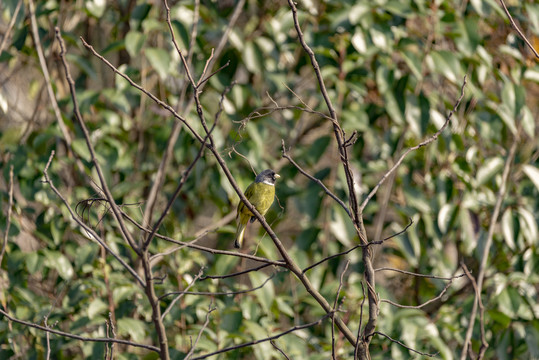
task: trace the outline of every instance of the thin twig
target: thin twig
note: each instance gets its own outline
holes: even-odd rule
[[[252,260],[277,266],[283,267],[287,267],[285,262],[282,260],[277,261],[265,258],[247,254],[242,253],[234,251],[220,250],[199,245],[192,242],[184,242],[177,240],[173,239],[169,237],[158,234],[156,234],[156,238],[157,237],[168,242],[180,245],[189,248],[195,249],[213,254],[218,254],[227,255],[246,258]],[[148,232],[152,231],[144,228],[135,222],[136,225],[142,230]]]
[[[198,152],[194,159],[185,171],[184,171],[176,189],[167,204],[165,208],[160,217],[153,227],[152,231],[147,237],[143,244],[142,249],[146,250],[150,244],[165,218],[173,204],[187,180],[191,172],[198,161],[202,157],[207,141],[216,125],[216,121],[209,133],[205,137],[203,142],[200,147]]]
[[[277,273],[274,273],[266,279],[263,283],[258,286],[248,289],[235,291],[225,292],[203,292],[181,291],[169,292],[159,297],[159,301],[169,296],[174,295],[197,295],[220,296],[228,296],[247,293],[253,292],[260,289],[266,285]]]
[[[481,295],[485,273],[487,265],[488,257],[493,240],[494,231],[497,224],[500,211],[506,192],[508,182],[510,173],[511,165],[514,160],[518,144],[519,144],[519,138],[515,137],[504,165],[501,182],[493,212],[489,222],[489,226],[487,236],[481,257],[481,261],[477,277],[477,289]],[[476,295],[473,305],[467,330],[460,359],[462,360],[466,359],[469,344],[470,344],[476,317],[479,300]]]
[[[5,32],[3,35],[2,43],[1,41],[0,46],[0,54],[4,51],[5,47],[18,16],[19,11],[23,2],[23,0],[19,0],[16,7],[11,19]]]
[[[46,360],[50,360],[51,349],[50,344],[50,333],[48,332],[46,332],[46,339],[47,349],[46,356]],[[46,328],[49,328],[47,315],[44,318],[44,324]]]
[[[282,139],[282,156],[285,158],[301,172],[305,176],[311,180],[319,185],[326,193],[328,195],[336,201],[347,213],[350,218],[351,216],[350,211],[344,202],[340,199],[327,188],[321,180],[316,178],[308,173],[304,170],[289,156],[287,151],[285,145],[284,139]]]
[[[392,338],[384,333],[378,331],[374,331],[373,335],[375,334],[380,335],[401,346],[412,352],[416,353],[423,356],[431,357],[435,357],[439,354],[437,353],[432,354],[419,351],[412,348],[399,341]]]
[[[519,28],[516,24],[507,7],[504,1],[500,0],[501,5],[509,20],[512,26],[530,49],[533,53],[534,53],[535,57],[539,59],[539,53],[535,49],[531,43]]]
[[[165,317],[171,310],[177,301],[179,301],[188,291],[195,283],[196,281],[200,279],[203,273],[204,269],[205,268],[201,268],[198,273],[193,279],[190,284],[186,287],[184,291],[180,292],[170,303],[167,307],[165,311],[162,312],[161,319],[163,320]]]
[[[187,121],[187,120],[175,111],[173,107],[158,98],[150,92],[135,82],[128,76],[120,71],[105,58],[101,55],[90,45],[83,39],[85,38],[80,37],[83,44],[93,55],[101,60],[105,64],[115,73],[126,80],[130,85],[143,93],[147,96],[157,104],[162,107],[168,111],[177,119],[183,123],[183,124],[197,140],[201,143],[203,142],[203,138],[199,135]]]
[[[451,119],[453,115],[456,111],[460,104],[464,96],[464,91],[467,81],[467,76],[464,76],[463,82],[460,91],[460,96],[449,113],[444,123],[440,129],[434,134],[428,138],[424,141],[413,147],[407,149],[400,157],[397,161],[382,177],[375,187],[371,191],[368,195],[364,200],[359,208],[361,213],[362,213],[369,202],[372,198],[377,192],[380,187],[385,181],[401,164],[405,158],[409,153],[427,145],[431,143],[436,140],[449,124]]]
[[[6,226],[4,232],[3,240],[2,244],[2,248],[0,252],[0,266],[1,266],[3,258],[7,248],[7,243],[11,224],[11,220],[13,204],[13,165],[10,165],[9,178],[8,202],[7,214],[6,219]]]
[[[394,268],[384,267],[380,267],[382,268],[378,268],[374,269],[375,272],[382,271],[392,271],[414,276],[419,277],[443,280],[450,281],[467,275],[465,273],[461,274],[450,277],[444,277],[426,274],[423,274],[411,272]]]
[[[40,65],[45,81],[48,95],[59,127],[66,142],[69,148],[71,148],[72,140],[71,136],[64,122],[51,84],[51,80],[43,50],[40,39],[39,34],[36,17],[35,16],[35,8],[33,0],[29,0],[31,27],[33,37]]]
[[[472,275],[465,264],[461,261],[461,265],[465,274],[468,278],[473,286],[476,299],[478,299],[478,303],[480,311],[480,323],[481,341],[481,345],[477,359],[480,360],[484,358],[484,355],[489,345],[486,339],[485,329],[484,324],[484,307],[481,298],[481,294],[478,287],[474,277]]]
[[[207,227],[196,232],[193,239],[187,244],[193,244],[197,242],[203,238],[211,232],[215,231],[229,222],[234,219],[236,215],[236,211],[233,211],[228,214],[217,221],[211,224]],[[160,253],[154,255],[150,257],[151,265],[154,266],[160,258],[169,255],[188,246],[186,245],[179,246],[175,246],[164,251]],[[131,223],[133,219],[129,217],[126,217]],[[152,231],[149,229],[142,229],[145,231]],[[140,226],[137,222],[135,225],[140,228]],[[161,238],[159,234],[157,234],[156,237]],[[126,216],[125,212],[123,216]]]
[[[247,269],[239,272],[223,275],[210,275],[203,276],[199,279],[201,280],[212,279],[223,279],[243,275],[247,273],[257,271],[269,266],[271,266],[271,264],[262,264],[262,265],[252,268]]]
[[[208,308],[208,312],[207,312],[205,321],[203,325],[199,331],[196,339],[191,348],[189,352],[185,358],[186,360],[190,359],[193,355],[196,347],[201,337],[204,330],[205,330],[209,323],[210,318],[210,314],[218,308],[211,308],[212,304],[211,300]]]
[[[382,240],[377,241],[373,241],[366,244],[359,244],[349,249],[339,253],[328,256],[313,264],[303,269],[303,274],[304,273],[319,265],[324,262],[339,256],[345,255],[349,253],[358,248],[367,248],[374,245],[380,245],[389,240],[403,233],[413,224],[413,221],[410,217],[410,223],[402,230]]]
[[[286,358],[284,359],[290,360],[289,356],[278,346],[274,340],[270,340],[270,344],[280,353]]]
[[[27,327],[30,327],[57,335],[78,340],[85,342],[101,342],[105,343],[112,342],[125,345],[142,348],[153,351],[159,352],[159,348],[151,345],[137,343],[130,341],[112,338],[95,338],[85,337],[61,331],[52,329],[48,327],[39,325],[31,322],[18,319],[12,316],[0,308],[0,313],[13,322],[18,323]]]
[[[379,301],[387,303],[399,308],[410,309],[420,309],[442,298],[443,296],[452,284],[453,280],[451,279],[450,279],[438,296],[435,297],[429,300],[422,304],[418,305],[403,305],[392,301],[387,299],[382,299]]]
[[[338,301],[343,284],[344,280],[344,276],[348,269],[350,262],[349,258],[345,263],[344,269],[341,273],[340,278],[338,289],[336,293],[336,295],[333,306],[333,313],[337,312],[337,307]],[[332,328],[331,326],[332,334],[332,359],[336,360],[337,359],[335,349],[335,338],[334,323],[334,319],[332,316]]]
[[[322,323],[326,318],[330,316],[330,314],[326,314],[321,318],[317,321],[302,325],[295,326],[285,331],[275,335],[261,339],[252,341],[250,342],[237,345],[218,350],[217,351],[193,358],[192,360],[196,360],[205,359],[209,357],[223,353],[242,348],[246,347],[250,347],[254,345],[269,341],[274,340],[290,333],[296,331],[312,327]]]
[[[363,318],[363,312],[365,300],[366,299],[365,288],[363,284],[363,281],[360,282],[361,285],[363,297],[360,306],[360,312],[358,328],[356,341],[356,345],[354,348],[354,360],[358,360],[359,353],[360,347],[365,342],[361,341],[360,342],[361,338]]]

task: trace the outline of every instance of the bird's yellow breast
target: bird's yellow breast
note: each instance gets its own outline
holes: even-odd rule
[[[275,186],[269,185],[261,182],[259,183],[253,183],[245,190],[245,195],[250,202],[257,210],[261,215],[265,215],[268,210],[271,206],[274,200],[275,192]],[[241,201],[238,205],[238,216],[248,219],[253,215]]]

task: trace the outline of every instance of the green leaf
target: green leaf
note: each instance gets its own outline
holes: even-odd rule
[[[451,51],[441,50],[443,51],[432,51],[428,58],[430,66],[434,71],[450,80],[451,82],[456,84],[462,82],[463,76],[464,75],[461,67],[459,58]]]
[[[524,106],[521,113],[522,117],[521,121],[522,127],[528,136],[533,139],[535,136],[535,119],[530,109],[526,106]]]
[[[97,18],[101,18],[103,15],[106,9],[107,1],[105,0],[88,0],[84,2],[86,8],[91,15]]]
[[[527,164],[526,164],[522,166],[523,171],[533,183],[539,192],[539,170],[537,167]]]
[[[127,51],[131,57],[138,57],[145,43],[147,35],[140,32],[131,30],[127,34],[125,38],[125,46]]]
[[[505,241],[507,245],[511,250],[515,250],[516,246],[515,247],[514,234],[514,217],[511,208],[508,208],[503,214],[501,220],[502,231]]]
[[[504,160],[500,157],[495,157],[487,160],[483,166],[477,171],[476,180],[476,186],[481,186],[487,182],[502,169],[504,165]]]
[[[130,318],[122,318],[118,320],[118,334],[121,336],[129,336],[132,340],[136,342],[140,342],[144,340],[146,332],[146,324],[142,321]]]
[[[534,214],[530,211],[522,207],[518,207],[517,211],[519,215],[520,231],[523,235],[528,245],[536,245],[538,241],[538,226]]]
[[[263,71],[262,65],[264,62],[263,57],[259,48],[255,43],[250,41],[245,44],[244,51],[244,55],[243,59],[248,70],[253,73],[257,74],[261,74]]]
[[[89,319],[93,319],[97,316],[100,315],[104,315],[108,307],[108,305],[103,301],[99,298],[95,298],[95,299],[91,301],[90,305],[88,306],[87,313]]]
[[[169,65],[171,61],[170,54],[166,50],[159,48],[145,48],[144,52],[149,62],[162,80],[166,79],[168,75],[169,71]]]
[[[443,235],[444,234],[447,233],[451,220],[455,214],[455,206],[452,204],[444,204],[438,213],[438,226]]]
[[[92,161],[91,160],[91,155],[87,146],[86,140],[79,138],[73,140],[72,145],[74,152],[83,159],[88,162]]]
[[[242,323],[243,318],[241,310],[227,308],[222,311],[221,320],[221,328],[229,333],[234,333],[238,331]]]
[[[49,251],[45,251],[46,258],[46,262],[45,264],[49,267],[56,269],[58,273],[64,280],[68,280],[72,278],[74,274],[73,268],[70,262],[62,253],[55,251]]]
[[[272,280],[267,281],[268,275],[261,272],[250,272],[249,277],[253,288],[261,285],[266,282],[263,287],[254,291],[255,295],[262,306],[266,314],[270,314],[270,309],[274,299],[275,294],[274,287]]]

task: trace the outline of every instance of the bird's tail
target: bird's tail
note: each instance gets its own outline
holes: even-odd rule
[[[241,247],[243,240],[244,234],[246,227],[246,223],[245,225],[239,224],[237,229],[236,238],[234,243],[234,247],[238,249]]]

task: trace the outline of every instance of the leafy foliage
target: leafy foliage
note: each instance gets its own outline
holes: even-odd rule
[[[446,131],[431,145],[412,152],[367,206],[363,215],[370,241],[380,240],[404,228],[411,217],[414,223],[406,232],[376,248],[375,265],[447,277],[460,273],[461,262],[477,274],[490,225],[496,223],[483,292],[488,359],[538,358],[537,335],[539,173],[538,114],[539,66],[496,2],[487,0],[464,1],[306,1],[299,4],[302,29],[315,54],[346,135],[358,132],[357,141],[349,149],[358,187],[364,197],[407,148],[415,145],[439,129],[458,97],[465,74],[468,79],[465,98]],[[54,0],[36,3],[36,20],[62,117],[74,139],[69,149],[50,108],[31,30],[29,9],[22,5],[0,61],[2,88],[0,95],[2,190],[0,224],[7,224],[9,167],[13,166],[15,177],[13,216],[1,268],[0,306],[19,319],[41,324],[45,316],[54,329],[94,338],[108,336],[106,325],[110,311],[117,337],[139,343],[157,344],[150,308],[143,290],[111,255],[106,253],[71,218],[67,210],[43,180],[43,171],[53,149],[57,153],[48,173],[72,206],[96,196],[90,182],[98,180],[82,134],[72,116],[73,106],[58,60],[53,26],[59,26],[68,45],[68,59],[76,80],[78,103],[114,198],[124,211],[142,224],[147,199],[176,120],[81,47],[79,35],[132,79],[175,108],[201,134],[192,93],[166,23],[162,3],[137,1],[67,3]],[[329,120],[314,112],[328,112],[308,59],[299,44],[289,8],[283,3],[249,1],[244,5],[225,46],[206,75],[228,64],[208,80],[200,95],[206,118],[219,148],[241,187],[246,188],[257,172],[270,167],[280,172],[276,203],[266,217],[294,259],[303,268],[359,243],[343,209],[281,156],[281,139],[294,160],[346,202],[348,194]],[[253,261],[185,248],[168,253],[175,245],[156,238],[150,248],[152,254],[167,253],[153,262],[157,295],[183,290],[226,293],[262,287],[237,295],[184,295],[164,318],[172,358],[184,358],[200,332],[196,356],[263,338],[324,317],[325,313],[292,274],[271,267],[234,278],[194,280],[201,267],[204,275],[225,275],[260,265]],[[377,329],[412,348],[450,359],[460,356],[474,296],[472,285],[464,278],[455,281],[443,297],[420,309],[401,309],[382,302]],[[159,232],[179,241],[196,239],[203,229],[211,230],[199,243],[217,249],[231,250],[235,229],[234,222],[211,227],[236,209],[238,197],[208,151],[194,168]],[[198,80],[234,14],[234,1],[203,1],[198,8],[189,0],[171,3],[172,25],[180,48],[192,57],[191,74]],[[340,294],[340,307],[351,330],[358,327],[364,294],[361,286],[363,267],[359,251],[327,261],[306,273],[316,288],[333,304],[346,258],[352,260]],[[447,282],[379,270],[376,290],[382,299],[416,306],[439,295]],[[293,359],[329,359],[332,351],[331,320],[277,338],[275,345]],[[0,359],[26,354],[28,358],[42,358],[47,350],[46,333],[1,319],[0,324]],[[200,147],[183,127],[174,146],[151,224],[156,221]],[[80,203],[78,213],[123,258],[137,269],[136,254],[122,239],[104,202]],[[103,357],[106,345],[51,335],[50,348],[58,359]],[[539,7],[532,1],[510,2],[509,11],[535,45],[539,36]],[[280,255],[256,222],[248,227],[245,251],[277,261]],[[373,358],[409,359],[412,352],[377,335],[370,346]],[[282,356],[268,341],[225,353],[225,358],[270,359]],[[499,219],[491,218],[509,149],[515,141],[518,145]],[[118,359],[156,358],[151,351],[116,345]],[[5,0],[0,6],[2,22],[9,23],[19,1]],[[337,355],[350,359],[354,350],[336,332]],[[480,327],[474,326],[472,351],[479,351]],[[166,296],[161,302],[163,312],[175,296]],[[196,12],[197,39],[190,38]],[[82,173],[77,166],[77,158],[85,165]],[[14,102],[12,94],[25,94]]]

